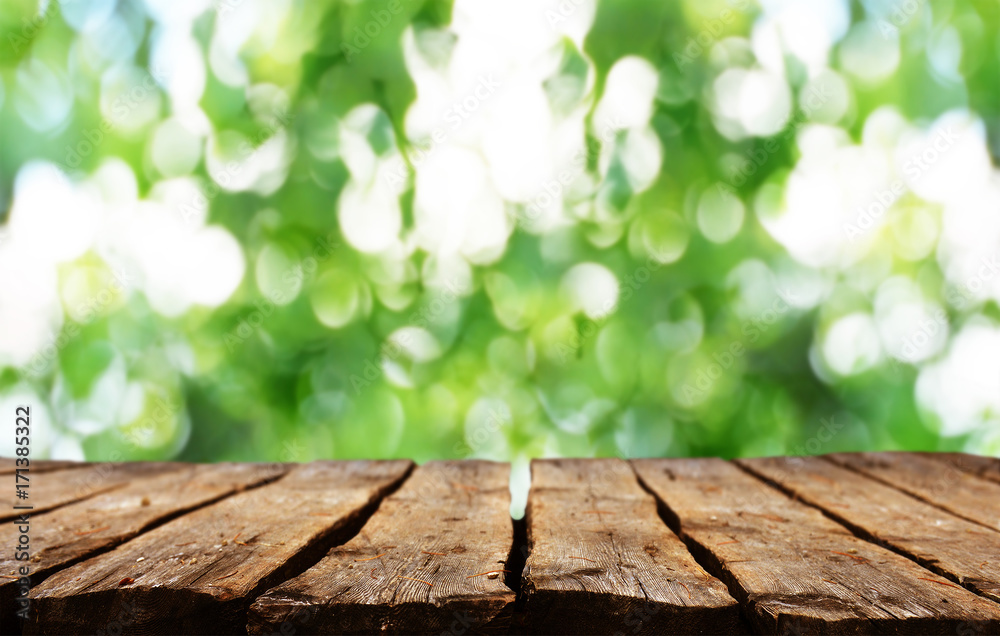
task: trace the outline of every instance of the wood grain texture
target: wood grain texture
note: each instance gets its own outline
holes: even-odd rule
[[[164,462],[144,462],[140,463],[98,463],[37,474],[29,473],[29,500],[15,499],[13,477],[9,488],[4,488],[0,493],[0,521],[16,518],[22,512],[12,509],[16,505],[32,505],[31,513],[35,514],[121,487],[135,479],[152,476],[180,468],[184,464]]]
[[[765,478],[773,481],[803,501],[819,508],[860,535],[892,548],[939,574],[995,601],[1000,601],[1000,533],[957,517],[862,475],[817,457],[802,458],[771,458],[739,461],[743,465]]]
[[[540,633],[740,633],[739,608],[723,583],[705,572],[659,516],[655,499],[641,488],[629,463],[618,459],[595,460],[536,460],[532,462],[532,481],[526,516],[529,551],[522,579],[525,601],[525,619],[531,630]]]
[[[226,498],[220,502],[198,509],[127,542],[111,551],[54,574],[32,591],[31,620],[25,624],[25,633],[74,633],[104,629],[135,633],[246,633],[246,606],[260,592],[307,567],[367,514],[387,491],[403,480],[413,465],[408,461],[372,462],[340,462],[320,461],[298,466],[273,483]]]
[[[729,585],[756,630],[765,633],[866,634],[871,633],[917,634],[976,633],[993,633],[1000,628],[1000,608],[900,555],[856,537],[814,508],[798,503],[731,463],[717,459],[682,459],[674,460],[633,460],[640,478],[669,509],[669,516],[699,560]]]
[[[279,464],[238,464],[192,465],[178,464],[174,470],[130,482],[120,488],[30,518],[31,558],[29,564],[32,584],[36,585],[54,572],[131,539],[147,529],[170,518],[246,488],[279,477],[290,468]],[[14,603],[17,581],[12,578],[24,563],[15,560],[14,552],[0,551],[0,575],[11,578],[0,578],[0,622],[16,621]],[[12,522],[0,526],[0,546],[16,545],[19,533],[18,525]]]
[[[299,576],[268,591],[250,606],[248,633],[275,633],[294,629],[296,634],[333,633],[474,633],[505,631],[516,594],[506,586],[504,572],[513,543],[513,528],[509,513],[509,465],[490,462],[467,461],[459,462],[431,462],[418,468],[397,492],[388,497],[356,537],[344,545],[332,549],[324,559]]]
[[[60,470],[65,468],[78,467],[85,464],[78,462],[62,460],[40,460],[30,459],[28,468],[33,472],[49,472],[55,470]],[[0,457],[0,474],[11,474],[15,472],[18,467],[15,458]]]
[[[980,524],[1000,532],[1000,484],[981,478],[962,470],[951,464],[914,453],[882,452],[871,453],[833,454],[826,456],[831,461],[889,485],[960,517]]]
[[[923,457],[945,462],[949,465],[993,482],[1000,483],[1000,458],[958,453],[917,453]]]

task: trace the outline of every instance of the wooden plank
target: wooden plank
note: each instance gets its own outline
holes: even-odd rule
[[[741,633],[738,605],[721,582],[705,572],[659,516],[655,499],[641,488],[629,463],[619,459],[594,460],[536,460],[532,462],[532,482],[526,514],[529,551],[523,575],[526,621],[532,631],[542,633],[613,633],[624,629],[631,633]]]
[[[505,585],[504,570],[513,546],[513,528],[509,513],[509,465],[490,462],[466,461],[458,462],[431,462],[418,468],[401,489],[386,499],[354,540],[335,548],[311,569],[265,593],[250,607],[248,633],[285,633],[289,626],[298,633],[422,633],[507,631],[515,593]]]
[[[31,559],[28,564],[16,561],[13,551],[0,552],[0,595],[0,622],[14,624],[17,620],[14,614],[18,582],[15,577],[22,565],[29,566],[31,584],[36,585],[54,572],[95,554],[105,551],[172,517],[247,488],[278,477],[287,472],[289,466],[278,464],[238,464],[192,465],[178,464],[175,470],[131,482],[118,489],[29,518]],[[0,545],[13,546],[17,544],[20,524],[12,522],[0,526]]]
[[[29,459],[29,463],[28,467],[31,472],[47,472],[67,468],[82,466],[81,462],[62,460],[43,460]],[[19,466],[16,461],[16,458],[0,458],[0,474],[13,474]]]
[[[951,464],[914,453],[882,452],[872,453],[833,454],[826,457],[831,461],[884,483],[963,518],[1000,531],[1000,485],[963,471]]]
[[[1000,601],[1000,533],[959,518],[871,479],[818,457],[802,458],[771,458],[739,461],[741,465],[772,481],[804,501],[819,508],[860,535],[892,548],[939,574],[995,601]]]
[[[32,507],[29,512],[35,514],[121,487],[133,480],[156,475],[180,468],[184,464],[164,462],[142,462],[138,463],[94,463],[36,475],[34,471],[27,473],[29,498],[25,500],[16,499],[14,484],[0,491],[0,521],[12,519],[23,513],[13,506],[26,505]]]
[[[944,462],[959,469],[994,482],[1000,483],[1000,458],[958,453],[920,453],[921,456]]]
[[[1000,607],[917,565],[913,561],[855,536],[817,510],[797,502],[726,461],[715,459],[689,459],[681,460],[633,460],[640,478],[669,509],[669,515],[696,556],[712,573],[724,580],[742,605],[755,630],[766,633],[805,633],[828,634],[863,633],[953,633],[978,629],[988,634],[1000,629]]]
[[[409,461],[367,462],[320,461],[298,466],[277,481],[193,511],[107,552],[50,576],[31,592],[31,619],[24,626],[25,633],[79,633],[112,623],[127,632],[156,633],[245,633],[247,604],[260,592],[305,568],[362,521],[383,495],[401,481],[413,466]]]

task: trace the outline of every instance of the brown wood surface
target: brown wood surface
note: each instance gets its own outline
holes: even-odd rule
[[[910,453],[886,452],[880,453],[833,454],[826,457],[836,463],[880,481],[960,517],[1000,531],[1000,484],[976,476],[964,471],[949,463],[935,460],[929,457]]]
[[[958,453],[914,453],[920,456],[948,463],[949,465],[991,481],[1000,483],[1000,458]]]
[[[29,500],[14,499],[13,460],[0,460],[10,482],[0,504],[0,633],[16,633],[19,622],[10,620],[15,587],[13,549],[21,537],[16,504],[29,504],[33,607],[25,633],[435,633],[733,633],[742,629],[765,633],[913,633],[1000,634],[1000,459],[951,453],[859,453],[823,457],[744,460],[536,460],[526,521],[509,519],[508,466],[486,462],[435,462],[411,472],[411,462],[318,462],[306,465],[244,464],[196,465],[173,463],[95,464],[32,461]]]
[[[104,553],[53,575],[32,590],[31,620],[25,624],[25,633],[72,633],[119,630],[128,633],[246,633],[246,607],[259,593],[305,568],[363,519],[387,491],[403,480],[413,465],[407,461],[375,462],[339,462],[319,461],[297,467],[273,483],[232,496],[189,513]]]
[[[864,476],[818,457],[801,458],[773,458],[740,460],[740,464],[765,478],[773,481],[803,501],[820,508],[829,516],[854,530],[856,534],[875,540],[907,556],[928,568],[986,597],[1000,602],[1000,533],[962,519]]]
[[[996,633],[1000,628],[1000,605],[982,598],[933,573],[902,556],[857,537],[815,509],[795,501],[731,463],[717,459],[633,460],[640,478],[670,510],[667,514],[701,562],[730,586],[756,630],[765,633],[859,634],[864,633]]]
[[[37,460],[29,458],[29,463],[28,467],[31,472],[47,472],[71,467],[80,466],[79,462],[63,460]],[[10,458],[0,457],[0,474],[12,474],[19,468],[24,468],[18,465],[15,458]]]
[[[240,464],[190,465],[179,464],[174,470],[130,482],[120,488],[38,515],[32,515],[29,520],[31,556],[28,564],[32,584],[37,585],[53,572],[93,555],[107,550],[170,518],[246,488],[279,477],[291,467],[278,464]],[[14,617],[18,567],[26,564],[15,560],[14,552],[5,550],[0,555],[0,620],[12,624],[18,620]],[[19,532],[18,524],[12,522],[0,525],[0,546],[16,546]]]
[[[525,595],[525,621],[532,631],[543,633],[708,633],[740,633],[738,606],[722,582],[705,572],[658,515],[655,499],[641,488],[628,462],[617,459],[593,460],[536,460],[532,462],[532,482],[526,517],[529,548],[522,584]]]
[[[516,593],[506,586],[505,568],[513,545],[513,528],[509,513],[509,465],[466,460],[462,462],[432,462],[418,468],[398,491],[386,499],[358,535],[347,543],[332,549],[324,559],[297,577],[268,591],[250,607],[249,633],[284,633],[293,628],[296,634],[329,633],[473,633],[506,630]]]
[[[12,519],[25,512],[13,508],[19,504],[33,507],[27,512],[35,514],[121,487],[133,480],[155,475],[180,468],[183,464],[164,462],[144,462],[140,463],[114,463],[92,464],[37,474],[33,472],[28,474],[28,485],[29,498],[25,500],[15,498],[14,477],[9,477],[9,487],[0,490],[0,521]]]

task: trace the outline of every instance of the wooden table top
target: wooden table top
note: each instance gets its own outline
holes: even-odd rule
[[[958,454],[862,453],[761,459],[535,459],[525,520],[510,519],[509,465],[483,461],[318,461],[306,464],[79,463],[34,461],[18,478],[15,459],[0,459],[0,476],[10,481],[0,500],[0,624],[4,633],[44,634],[219,633],[284,634],[368,633],[771,634],[1000,634],[1000,459]],[[29,484],[27,498],[17,496],[16,479]]]

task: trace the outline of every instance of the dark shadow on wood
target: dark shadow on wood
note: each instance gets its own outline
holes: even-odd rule
[[[505,583],[515,594],[515,600],[513,608],[509,634],[526,634],[524,622],[526,618],[524,608],[526,598],[522,589],[522,577],[527,558],[530,553],[530,548],[527,541],[527,515],[519,519],[512,519],[514,535],[512,547],[506,568],[509,572],[505,576]]]

